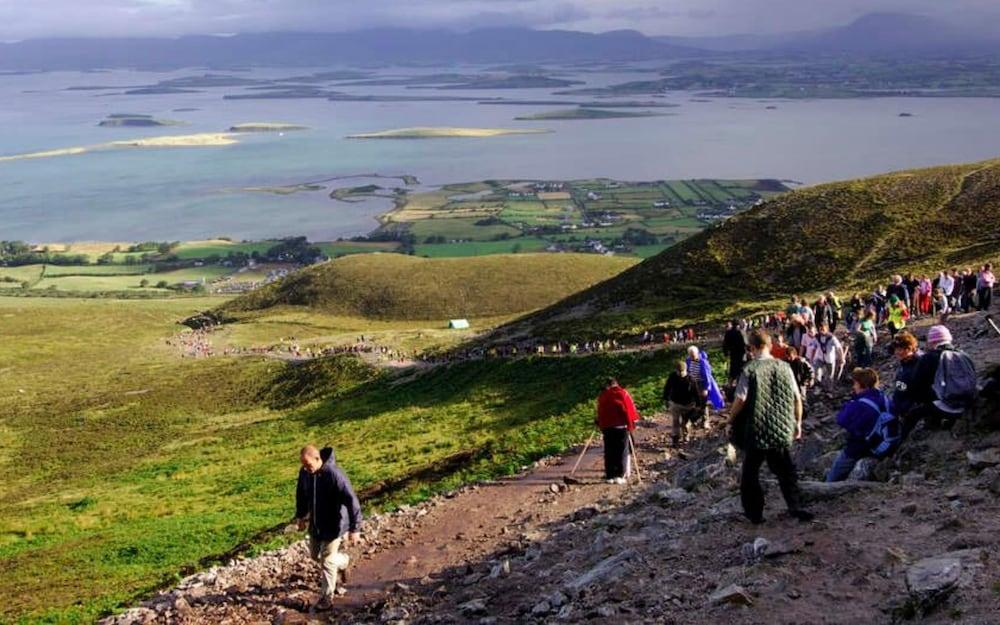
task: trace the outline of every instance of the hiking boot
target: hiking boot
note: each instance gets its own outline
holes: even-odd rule
[[[312,605],[309,612],[320,612],[327,611],[331,610],[333,606],[332,601],[332,596],[324,595]]]
[[[804,510],[796,510],[788,512],[792,517],[804,523],[812,521],[815,517],[814,513]]]

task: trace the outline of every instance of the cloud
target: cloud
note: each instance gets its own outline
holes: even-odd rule
[[[999,12],[996,0],[854,0],[612,0],[0,0],[0,40],[47,36],[169,36],[192,33],[251,32],[274,30],[336,31],[379,26],[468,28],[517,25],[544,28],[574,28],[596,32],[630,27],[652,34],[715,34],[785,31],[841,24],[873,11],[901,11],[951,17]]]

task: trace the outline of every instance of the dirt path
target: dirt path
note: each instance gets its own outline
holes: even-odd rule
[[[383,591],[399,583],[414,582],[441,570],[479,561],[485,556],[524,540],[537,540],[545,536],[548,527],[561,521],[578,510],[597,503],[605,504],[620,503],[637,483],[635,476],[628,487],[603,483],[603,449],[597,437],[574,475],[582,485],[566,485],[563,478],[569,474],[578,456],[574,454],[561,457],[534,470],[525,476],[469,487],[451,499],[442,499],[402,529],[381,530],[378,540],[392,540],[393,548],[362,557],[352,572],[350,591],[342,605],[347,611],[380,598]],[[647,421],[648,427],[639,429],[637,439],[640,467],[649,466],[662,458],[662,452],[654,451],[659,434],[670,431],[662,418]]]
[[[636,431],[639,465],[645,481],[640,485],[635,477],[626,487],[603,482],[603,449],[598,435],[583,459],[574,477],[581,483],[568,485],[564,481],[581,451],[542,461],[524,475],[470,486],[396,513],[365,520],[362,543],[347,548],[352,560],[347,594],[339,598],[333,610],[321,613],[310,612],[309,607],[318,597],[319,579],[318,566],[308,560],[303,543],[261,556],[234,562],[188,578],[176,588],[106,623],[302,623],[341,622],[365,607],[384,601],[389,592],[415,584],[433,582],[443,571],[453,571],[481,561],[489,555],[517,549],[546,538],[552,530],[565,524],[579,510],[592,507],[603,510],[624,504],[650,484],[651,467],[663,459],[663,447],[669,438],[668,418],[662,415],[644,420]]]

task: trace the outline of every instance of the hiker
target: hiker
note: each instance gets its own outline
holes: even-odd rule
[[[903,437],[907,436],[916,424],[915,418],[917,414],[915,410],[918,405],[916,377],[917,368],[922,354],[919,350],[917,338],[909,331],[903,330],[892,339],[892,348],[895,356],[899,362],[896,369],[891,402],[891,408],[901,423]]]
[[[846,480],[859,460],[869,457],[883,457],[894,451],[900,437],[900,429],[899,420],[890,412],[890,401],[879,387],[879,377],[877,372],[870,368],[856,368],[851,375],[853,382],[853,396],[843,407],[837,416],[837,422],[847,433],[847,443],[835,460],[826,477],[826,482],[836,482]]]
[[[946,322],[951,309],[949,299],[942,288],[938,287],[934,292],[933,301],[933,313],[942,323]]]
[[[765,461],[777,478],[790,514],[801,521],[811,520],[814,516],[801,506],[797,472],[790,454],[790,448],[794,440],[802,437],[802,403],[798,385],[789,365],[770,356],[770,335],[756,329],[748,339],[752,360],[744,369],[738,383],[732,408],[731,442],[745,451],[741,480],[741,497],[744,513],[751,523],[758,524],[763,522],[764,501],[759,474],[761,466]]]
[[[854,332],[861,321],[866,308],[865,304],[865,300],[862,294],[857,293],[850,300],[849,308],[848,329],[850,332]]]
[[[825,296],[820,296],[815,305],[815,315],[816,325],[826,324],[829,327],[833,327],[835,318],[834,309]]]
[[[774,337],[771,349],[771,355],[778,360],[788,360],[788,355],[789,347],[785,342],[784,335],[780,333]]]
[[[949,307],[955,307],[954,292],[956,284],[955,270],[954,270],[940,272],[937,281],[937,287],[940,288],[944,296],[948,299]]]
[[[909,431],[922,419],[927,427],[934,429],[949,429],[968,410],[974,407],[978,394],[978,380],[974,364],[967,354],[955,348],[950,330],[944,325],[935,325],[929,329],[927,340],[929,350],[921,356],[913,375],[914,407],[911,411]]]
[[[835,332],[841,320],[843,307],[841,302],[837,296],[832,291],[828,291],[825,297],[833,312],[833,316],[831,324],[830,323],[831,332]]]
[[[807,332],[803,318],[797,312],[788,318],[789,322],[785,332],[788,345],[795,347],[801,351],[802,341]]]
[[[906,327],[906,322],[910,317],[909,309],[904,300],[896,295],[891,295],[889,299],[888,318],[888,327],[891,337]]]
[[[921,276],[918,282],[917,289],[917,310],[921,316],[931,315],[933,286],[931,280],[925,276]]]
[[[811,364],[805,359],[801,357],[798,351],[793,347],[787,347],[786,360],[791,368],[798,386],[803,405],[803,411],[807,410],[808,398],[807,391],[812,386],[814,379],[814,370]]]
[[[812,362],[817,383],[823,386],[827,393],[832,393],[836,382],[839,378],[845,362],[844,348],[835,335],[830,332],[829,325],[825,322],[819,325],[819,330],[815,338],[815,348],[813,354]]]
[[[621,387],[617,379],[611,378],[606,381],[605,387],[598,398],[595,424],[602,432],[604,451],[605,479],[612,484],[625,484],[631,468],[631,457],[629,439],[639,417],[632,398],[625,388]]]
[[[962,306],[963,312],[967,313],[971,311],[974,306],[974,299],[977,293],[978,277],[976,273],[971,268],[967,268],[963,273],[963,299]]]
[[[349,560],[348,554],[340,552],[340,545],[358,540],[362,516],[360,503],[347,477],[336,463],[333,449],[327,446],[321,450],[312,445],[307,445],[300,450],[300,468],[296,493],[296,520],[300,531],[308,529],[310,554],[312,559],[320,563],[322,568],[322,595],[314,608],[321,610],[330,608],[332,600],[338,592],[338,574],[346,583]]]
[[[729,358],[729,382],[735,382],[738,378],[746,361],[746,338],[744,332],[741,328],[741,322],[737,320],[733,320],[725,333],[722,346],[723,354]]]
[[[977,305],[977,310],[982,311],[989,311],[992,300],[992,294],[995,283],[995,277],[992,271],[992,265],[988,263],[983,265],[977,277],[977,283],[976,288],[978,304]]]
[[[805,332],[802,337],[799,349],[801,353],[810,363],[814,363],[816,359],[817,342],[816,341],[817,329],[813,324],[808,324]]]
[[[907,287],[901,275],[895,275],[886,290],[886,294],[889,299],[891,304],[891,298],[895,296],[897,300],[902,302],[908,310],[911,306],[911,292]]]
[[[725,405],[724,398],[714,378],[707,353],[701,351],[695,346],[689,346],[686,362],[688,373],[697,386],[700,396],[699,403],[703,410],[703,424],[707,430],[710,426],[709,415],[712,407],[720,411]]]
[[[687,436],[688,425],[697,420],[701,411],[700,400],[700,393],[696,384],[688,374],[687,366],[685,360],[681,360],[676,363],[676,369],[668,377],[663,390],[663,401],[672,417],[672,445],[676,448]]]
[[[869,310],[865,312],[862,319],[858,325],[855,335],[854,344],[855,363],[861,367],[870,367],[873,362],[873,355],[874,347],[877,342],[877,331],[874,311]]]

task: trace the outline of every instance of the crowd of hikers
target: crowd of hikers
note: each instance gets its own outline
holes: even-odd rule
[[[955,345],[946,321],[953,311],[990,310],[995,279],[988,263],[977,272],[951,270],[930,279],[924,276],[897,276],[867,296],[856,294],[845,305],[831,292],[811,303],[794,296],[784,310],[755,319],[730,321],[722,338],[722,351],[728,363],[724,385],[718,384],[707,352],[692,344],[667,378],[661,395],[672,422],[672,445],[679,447],[694,428],[712,428],[711,413],[728,407],[727,433],[730,444],[743,452],[739,492],[745,517],[753,524],[764,523],[765,502],[759,472],[765,463],[777,479],[790,516],[806,523],[815,517],[803,504],[791,447],[801,438],[810,395],[835,399],[835,392],[844,377],[850,380],[851,394],[837,413],[837,424],[846,431],[846,441],[826,475],[827,482],[847,480],[861,460],[889,458],[918,425],[931,429],[948,429],[975,407],[979,385],[973,361]],[[337,464],[332,449],[307,445],[301,449],[295,516],[300,530],[308,530],[310,555],[322,567],[322,595],[317,608],[327,609],[346,581],[349,558],[340,548],[359,536],[362,508],[347,476]],[[633,434],[640,416],[632,397],[617,379],[607,379],[598,398],[594,425],[601,431],[604,447],[604,477],[610,484],[626,484],[632,472],[635,449]],[[468,358],[515,357],[521,354],[572,354],[625,348],[616,340],[500,348],[468,354]],[[894,382],[886,390],[873,364],[877,346],[883,343],[897,360]],[[693,329],[661,334],[643,333],[638,343],[695,342]],[[917,337],[906,328],[910,318],[937,316],[926,337],[926,350],[920,351]],[[369,345],[361,336],[355,346]],[[205,339],[198,335],[189,346]]]
[[[672,444],[679,447],[694,428],[711,428],[710,413],[730,402],[728,428],[730,444],[744,452],[740,489],[744,513],[751,522],[762,523],[764,503],[758,474],[765,461],[777,478],[791,516],[805,521],[814,517],[800,502],[796,469],[790,453],[794,441],[802,437],[802,423],[812,395],[834,400],[836,389],[846,377],[852,392],[837,414],[837,423],[846,432],[846,443],[825,476],[829,483],[846,480],[861,460],[890,457],[919,423],[928,429],[949,429],[975,406],[979,383],[972,359],[956,347],[946,321],[953,312],[990,311],[995,280],[989,263],[977,272],[953,270],[939,273],[933,280],[923,276],[893,276],[889,284],[875,288],[870,296],[855,295],[845,307],[833,292],[822,295],[812,303],[794,296],[784,310],[751,320],[734,320],[727,324],[721,348],[728,365],[726,382],[719,388],[706,354],[693,345],[667,378],[661,396],[672,421]],[[598,425],[605,439],[605,478],[612,483],[624,483],[630,464],[631,445],[624,445],[620,430],[631,431],[639,418],[629,393],[615,380],[609,380],[598,400]],[[873,366],[877,345],[896,358],[895,378],[887,390]],[[927,333],[926,350],[920,351],[917,337],[906,328],[909,320],[933,316],[936,322]]]

